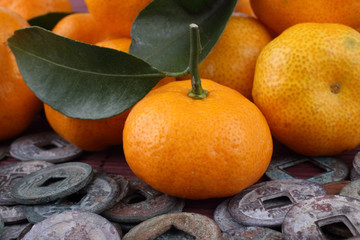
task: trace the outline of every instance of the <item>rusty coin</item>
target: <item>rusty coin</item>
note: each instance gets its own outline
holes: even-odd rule
[[[313,158],[302,156],[292,155],[288,157],[282,156],[277,157],[273,157],[269,166],[266,172],[266,176],[272,180],[279,179],[291,179],[296,178],[290,174],[286,170],[287,168],[295,166],[302,163],[308,162],[324,170],[325,172],[321,174],[316,175],[305,180],[323,184],[331,182],[344,180],[348,175],[349,171],[346,165],[341,161],[339,159],[327,157],[317,157]]]
[[[282,232],[285,239],[294,240],[302,239],[306,240],[319,239],[329,239],[327,236],[326,227],[340,223],[344,225],[352,235],[351,237],[360,237],[360,220],[359,216],[360,208],[360,200],[338,195],[325,195],[327,196],[318,197],[299,202],[290,209],[285,218],[282,227]]]
[[[236,221],[230,214],[228,210],[228,204],[230,200],[231,199],[227,199],[223,201],[215,208],[214,213],[214,217],[213,215],[214,220],[223,232],[224,231],[230,230],[232,229],[236,229],[245,228],[245,226]]]
[[[12,142],[10,146],[10,155],[15,158],[21,160],[25,161],[30,160],[41,160],[56,163],[67,161],[75,158],[79,156],[83,151],[79,148],[68,142],[54,132],[44,132],[23,136]]]
[[[24,221],[26,221],[26,217],[24,211],[24,209],[22,205],[14,205],[12,206],[0,206],[0,214],[3,218],[4,222],[8,224],[18,223]]]
[[[257,185],[252,186],[250,191],[246,190],[234,196],[230,201],[228,205],[228,210],[232,217],[241,224],[252,226],[277,227],[281,225],[288,210],[295,204],[300,201],[312,198],[318,196],[322,196],[326,194],[326,190],[319,184],[299,179],[281,179],[279,180],[274,180],[262,183],[257,188]]]
[[[0,236],[0,240],[14,240],[21,239],[23,235],[31,229],[32,224],[28,223],[23,223],[25,224],[20,224],[5,226],[4,229],[3,233]]]
[[[59,214],[53,215],[41,222],[35,224],[29,232],[24,236],[22,240],[33,240],[66,239],[73,240],[77,239],[108,240],[121,240],[120,236],[118,232],[112,224],[106,219],[94,213],[77,211],[68,211]]]
[[[167,230],[168,231],[175,228],[175,232],[184,235],[185,232],[188,237],[192,236],[199,240],[219,240],[221,236],[221,231],[215,222],[211,219],[203,215],[194,213],[180,212],[182,213],[173,213],[165,214],[151,218],[143,222],[136,226],[132,229],[126,234],[124,236],[123,240],[131,240],[135,239],[140,240],[155,239],[162,236],[163,234],[167,234]]]
[[[36,223],[41,221],[49,217],[54,214],[60,213],[65,211],[74,210],[91,212],[96,213],[100,213],[114,205],[120,193],[120,189],[118,184],[113,178],[103,175],[101,176],[96,176],[93,181],[79,191],[62,199],[59,199],[56,203],[52,204],[39,205],[25,206],[25,214],[29,222]]]
[[[327,192],[327,194],[331,195],[335,194],[339,194],[343,187],[347,185],[351,181],[335,181],[337,182],[332,182],[324,184],[321,185],[325,188],[325,189]]]
[[[145,220],[152,217],[169,212],[177,203],[177,198],[167,195],[156,190],[151,187],[147,184],[137,178],[129,178],[130,188],[128,194],[120,201],[111,208],[105,211],[101,214],[108,219],[115,222],[126,223],[137,223]]]
[[[11,190],[15,184],[17,182],[25,176],[33,172],[53,165],[54,164],[43,161],[30,161],[26,162],[18,162],[5,165],[0,167],[0,205],[12,205],[17,204],[11,195]]]
[[[225,231],[222,234],[222,239],[220,240],[282,240],[283,238],[282,234],[280,232],[273,230],[269,228],[257,227],[244,227],[244,228]]]
[[[119,193],[117,200],[116,198],[116,203],[120,201],[128,194],[130,186],[128,179],[121,175],[117,174],[107,174],[108,176],[112,178],[116,181],[120,188],[120,195]]]
[[[340,192],[339,195],[345,196],[353,198],[360,200],[360,179],[353,181],[344,186]]]
[[[21,204],[38,204],[47,203],[70,195],[78,191],[87,185],[92,180],[93,174],[92,167],[86,163],[76,162],[69,162],[56,165],[45,168],[32,173],[22,178],[22,181],[18,181],[12,188],[11,194],[15,201]]]
[[[360,178],[360,174],[358,173],[357,172],[354,168],[352,168],[350,174],[350,180],[352,181],[356,180]]]

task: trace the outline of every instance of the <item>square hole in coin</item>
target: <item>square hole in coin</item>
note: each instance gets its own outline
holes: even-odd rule
[[[327,239],[333,240],[346,239],[357,236],[360,236],[356,229],[353,225],[344,214],[339,216],[335,216],[317,221],[316,224],[326,238]]]
[[[41,187],[48,187],[62,181],[66,179],[65,177],[52,177],[48,179],[41,185],[39,186]]]
[[[181,230],[180,230],[173,226],[171,226],[169,230],[168,230],[164,233],[159,236],[160,237],[155,238],[155,240],[159,240],[176,239],[190,240],[194,240],[197,238],[193,236]]]
[[[125,197],[125,198],[121,201],[127,204],[133,204],[141,202],[146,200],[147,199],[140,191],[136,191],[132,193]]]
[[[281,193],[264,197],[260,199],[263,205],[266,210],[276,208],[285,206],[290,205],[292,205],[294,201],[292,201],[290,196],[285,192]]]
[[[318,164],[310,159],[304,159],[303,161],[299,161],[299,162],[300,163],[289,166],[284,166],[282,169],[289,174],[294,177],[300,179],[307,179],[324,173],[330,171],[324,166],[320,166],[322,165]]]

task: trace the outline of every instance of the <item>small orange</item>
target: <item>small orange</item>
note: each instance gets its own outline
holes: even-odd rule
[[[49,123],[54,130],[56,132],[66,140],[80,148],[89,151],[96,151],[105,149],[110,146],[122,144],[122,132],[126,118],[130,110],[109,118],[97,120],[77,119],[68,117],[45,104],[44,107],[46,116]],[[119,38],[121,39],[116,39],[100,42],[96,45],[115,49],[127,53],[131,43],[131,38]],[[171,81],[172,78],[165,78],[160,80],[157,86],[162,84],[167,81]]]
[[[182,198],[201,199],[231,196],[256,182],[263,174],[267,168],[272,154],[272,140],[268,125],[263,115],[255,105],[237,91],[212,81],[203,79],[201,84],[209,93],[205,99],[197,100],[187,96],[191,85],[190,80],[174,81],[152,91],[135,105],[130,112],[125,124],[123,135],[123,146],[126,160],[133,172],[140,178],[159,191]]]
[[[234,11],[237,12],[244,13],[251,16],[255,17],[255,15],[251,7],[250,2],[249,0],[238,0],[238,2],[236,6]]]
[[[199,66],[199,74],[204,78],[210,79],[219,83],[232,88],[238,91],[246,97],[251,99],[251,93],[255,68],[256,60],[263,47],[273,39],[265,27],[258,21],[252,17],[238,13],[232,15],[225,29],[218,42],[207,57],[203,61]]]
[[[120,34],[125,37],[130,37],[131,28],[132,24],[137,16],[141,10],[147,6],[152,0],[131,0],[113,1],[91,0],[85,0],[86,5],[89,11],[100,24],[105,28],[115,33]]]
[[[264,48],[259,57],[257,62],[252,95],[255,103],[264,114],[275,138],[295,151],[302,154],[314,156],[325,155],[334,155],[353,148],[360,144],[360,97],[360,33],[346,25],[326,23],[301,23],[293,26],[286,30]]]
[[[340,23],[356,28],[360,27],[360,20],[359,16],[360,8],[360,0],[293,0],[289,1],[279,0],[250,0],[251,6],[258,19],[259,19],[272,30],[276,33],[279,34],[287,28],[298,23],[308,22],[329,23]]]
[[[119,36],[104,29],[94,18],[91,14],[87,13],[75,13],[67,16],[61,19],[55,26],[52,31],[59,35],[79,41],[91,44],[95,44],[98,42],[111,39],[118,38]]]
[[[72,6],[70,0],[0,0],[0,6],[10,9],[16,12],[20,15],[27,20],[31,19],[31,18],[46,14],[50,12],[72,12]]]
[[[14,56],[8,46],[7,42],[8,38],[12,36],[15,30],[29,26],[26,20],[19,15],[9,9],[0,7],[0,89],[0,140],[5,140],[17,136],[28,127],[41,108],[41,102],[26,85],[19,70]]]

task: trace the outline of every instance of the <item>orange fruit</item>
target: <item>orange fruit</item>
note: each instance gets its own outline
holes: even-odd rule
[[[16,12],[20,15],[27,20],[31,19],[31,18],[46,14],[50,12],[72,12],[72,6],[70,0],[0,0],[0,6],[10,9]]]
[[[17,29],[30,26],[29,25],[26,20],[14,12],[9,9],[0,7],[0,69],[0,130],[0,140],[8,139],[16,136],[27,128],[41,108],[41,103],[26,85],[17,66],[16,60],[7,43],[7,39],[12,36],[13,32]]]
[[[130,37],[131,28],[132,24],[140,11],[148,5],[152,0],[139,0],[125,1],[127,0],[119,1],[113,1],[91,0],[85,0],[86,5],[89,11],[100,24],[105,28],[115,33],[120,34],[125,37]]]
[[[114,145],[118,145],[122,144],[122,132],[126,118],[130,110],[128,110],[122,113],[109,118],[97,120],[79,119],[67,117],[67,116],[55,110],[44,103],[44,108],[47,119],[54,131],[71,143],[84,150],[91,151],[95,151],[102,150]],[[131,40],[130,38],[119,38],[121,39],[116,39],[100,42],[96,45],[104,47],[113,48],[120,51],[127,52],[130,46]],[[163,78],[155,87],[173,79],[174,78]]]
[[[225,29],[218,42],[207,57],[203,61],[199,66],[199,73],[201,77],[213,80],[221,84],[237,90],[246,97],[250,99],[256,62],[257,57],[264,46],[272,40],[271,35],[261,23],[252,17],[242,14],[233,14],[230,19]]]
[[[255,15],[251,7],[250,2],[249,0],[238,0],[238,2],[236,6],[234,11],[237,12],[243,13],[247,14],[251,16],[255,16]]]
[[[274,137],[287,146],[297,152],[306,155],[316,156],[321,155],[334,155],[353,148],[360,144],[360,50],[360,33],[349,27],[339,24],[303,23],[293,26],[286,30],[264,48],[259,57],[257,62],[252,93],[254,101],[266,117]]]
[[[257,107],[245,97],[232,89],[212,81],[203,79],[201,84],[209,93],[205,99],[197,100],[187,96],[191,85],[190,80],[174,81],[152,91],[135,105],[130,112],[126,121],[123,133],[123,147],[126,160],[131,169],[137,176],[157,190],[177,197],[193,199],[203,199],[217,197],[225,197],[233,195],[256,182],[263,174],[267,168],[272,154],[272,140],[266,120]]]
[[[113,39],[119,37],[118,35],[103,29],[103,28],[94,18],[91,14],[87,13],[75,13],[67,16],[61,19],[55,26],[52,31],[59,35],[79,41],[91,44],[95,44],[101,41]]]
[[[298,23],[310,22],[327,23],[339,23],[356,28],[360,27],[360,20],[359,16],[360,6],[360,0],[297,0],[288,1],[280,0],[250,0],[251,6],[256,16],[266,25],[276,33],[279,34],[287,28]]]

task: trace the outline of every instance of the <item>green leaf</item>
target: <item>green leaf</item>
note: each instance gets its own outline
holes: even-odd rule
[[[98,119],[110,117],[120,113],[130,108],[150,91],[164,75],[144,61],[127,53],[83,43],[59,36],[47,30],[37,27],[30,27],[16,31],[8,41],[10,47],[14,54],[21,73],[26,83],[38,98],[55,109],[70,117],[86,119]]]
[[[225,27],[236,5],[237,0],[214,0],[200,1],[188,0],[155,0],[141,11],[132,26],[132,43],[130,49],[130,53],[146,61],[158,69],[167,72],[177,72],[182,71],[188,66],[190,45],[189,40],[189,24],[194,23],[199,26],[202,46],[202,52],[199,59],[200,63],[206,57],[217,42]]]
[[[31,26],[38,26],[48,30],[52,30],[57,23],[63,18],[73,13],[71,12],[53,12],[49,13],[39,16],[33,18],[28,21]]]

